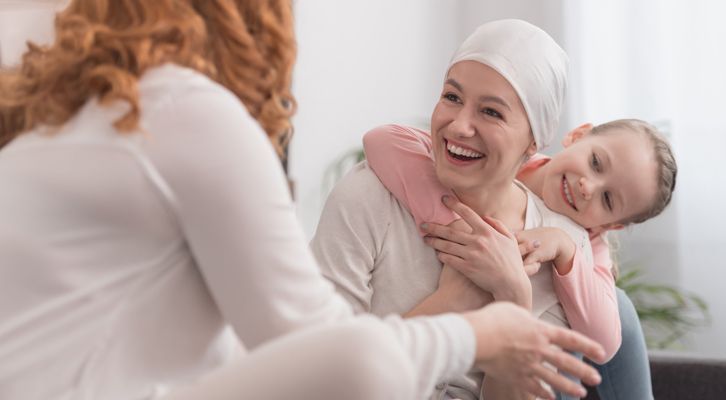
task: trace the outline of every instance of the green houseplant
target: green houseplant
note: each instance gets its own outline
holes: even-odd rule
[[[682,348],[682,340],[685,335],[693,330],[708,324],[710,320],[708,306],[700,296],[672,286],[643,282],[643,269],[636,267],[629,267],[617,278],[616,285],[624,290],[633,302],[641,322],[646,337],[646,341],[649,348],[662,349]]]

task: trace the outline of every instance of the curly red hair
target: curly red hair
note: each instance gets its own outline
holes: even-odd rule
[[[292,69],[296,54],[291,1],[284,0],[73,0],[66,10],[56,16],[54,44],[43,47],[30,43],[19,67],[0,72],[0,148],[19,135],[39,125],[59,126],[69,120],[89,98],[98,97],[103,104],[122,99],[130,104],[130,111],[114,123],[120,132],[128,132],[137,128],[140,115],[137,82],[147,69],[169,62],[195,69],[228,88],[237,96],[265,130],[280,154],[290,136],[290,119],[295,109],[295,101],[290,92]]]

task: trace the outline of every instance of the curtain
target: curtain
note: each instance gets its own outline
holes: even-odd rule
[[[712,327],[695,335],[691,345],[693,350],[707,354],[726,355],[726,348],[720,339],[726,335],[726,301],[721,294],[721,287],[726,278],[726,262],[718,250],[726,248],[726,235],[721,231],[726,224],[726,179],[721,161],[726,144],[725,112],[726,74],[726,3],[718,1],[624,0],[601,2],[566,0],[563,8],[565,29],[564,43],[571,60],[571,81],[565,125],[572,127],[584,122],[599,123],[618,118],[640,118],[655,124],[669,137],[680,166],[674,200],[664,214],[642,225],[633,227],[621,234],[621,260],[625,267],[636,266],[645,268],[649,279],[678,285],[698,293],[710,304],[713,320]]]

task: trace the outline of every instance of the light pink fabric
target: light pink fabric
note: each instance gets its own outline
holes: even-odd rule
[[[441,197],[445,194],[454,194],[439,182],[434,169],[430,134],[419,129],[397,125],[385,125],[369,131],[363,138],[364,147],[368,164],[391,193],[408,208],[418,225],[426,221],[446,225],[460,218],[441,203]],[[553,273],[553,286],[572,328],[604,346],[608,360],[617,352],[621,342],[621,328],[609,249],[605,235],[591,236],[594,265],[589,265],[587,257],[583,257],[577,248],[571,271],[565,275]],[[524,164],[519,174],[539,168],[550,160],[547,156],[538,153]]]

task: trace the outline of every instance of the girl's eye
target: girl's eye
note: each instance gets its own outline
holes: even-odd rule
[[[595,153],[592,153],[591,160],[591,164],[593,168],[596,172],[600,172],[601,170],[601,165],[599,160]]]
[[[454,103],[460,103],[460,99],[459,98],[456,94],[450,93],[445,93],[442,97],[447,100]]]
[[[496,118],[502,119],[502,115],[497,111],[491,108],[485,108],[481,111],[485,114]]]
[[[609,192],[604,192],[603,197],[606,207],[610,212],[613,209],[612,198]]]

